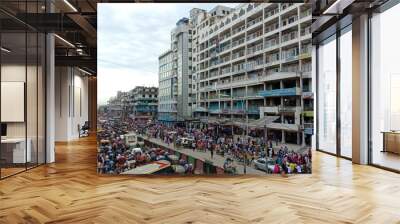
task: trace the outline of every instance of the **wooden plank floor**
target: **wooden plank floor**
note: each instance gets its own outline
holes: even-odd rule
[[[57,144],[56,163],[40,167],[7,179],[0,181],[0,223],[153,223],[320,223],[400,223],[400,175],[368,166],[352,165],[350,161],[340,159],[321,153],[315,152],[313,160],[313,174],[293,176],[286,178],[278,176],[256,177],[245,176],[239,177],[192,177],[188,178],[170,177],[163,178],[107,176],[97,176],[96,171],[96,150],[95,139],[93,137],[66,144]]]

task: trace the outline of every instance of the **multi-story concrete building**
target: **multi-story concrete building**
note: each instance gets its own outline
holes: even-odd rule
[[[157,112],[158,92],[158,88],[154,87],[137,86],[129,92],[129,113],[128,113],[130,117],[136,120],[152,120],[157,118]]]
[[[281,3],[249,3],[240,5],[234,9],[218,6],[209,12],[197,9],[192,10],[193,36],[193,61],[195,69],[196,95],[195,113],[197,117],[206,118],[222,118],[245,123],[268,116],[275,117],[274,121],[265,124],[268,135],[284,143],[303,144],[310,144],[311,140],[313,116],[313,96],[311,86],[311,12],[310,5],[305,4]]]
[[[182,122],[191,118],[192,114],[192,105],[195,101],[195,98],[192,94],[192,42],[192,25],[188,18],[182,18],[176,23],[176,27],[171,32],[171,49],[164,53],[159,58],[159,84],[160,88],[159,103],[159,111],[161,112],[158,118],[160,121],[173,122]]]
[[[159,56],[159,83],[158,106],[158,120],[165,122],[173,122],[177,120],[177,75],[176,68],[174,68],[174,54],[171,49]]]

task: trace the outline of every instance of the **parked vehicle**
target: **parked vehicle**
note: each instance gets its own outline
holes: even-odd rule
[[[274,163],[272,159],[268,158],[269,159],[264,158],[260,158],[256,160],[255,159],[254,164],[256,169],[262,170],[267,172],[271,172],[272,174],[274,167]]]

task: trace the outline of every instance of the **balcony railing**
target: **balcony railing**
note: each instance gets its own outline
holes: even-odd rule
[[[296,31],[294,32],[293,32],[286,34],[282,36],[282,42],[286,42],[297,38],[298,36],[298,32]]]
[[[271,32],[278,29],[279,28],[279,24],[278,23],[274,23],[276,24],[273,24],[269,26],[265,27],[265,33]]]
[[[259,95],[264,97],[281,96],[293,96],[298,95],[300,89],[296,87],[292,87],[294,88],[284,88],[280,89],[268,90],[259,91]]]
[[[262,32],[260,31],[253,33],[248,36],[247,37],[247,41],[252,40],[258,37],[262,36]]]
[[[297,21],[298,19],[297,15],[293,16],[292,16],[283,20],[282,21],[282,27],[285,26],[289,25]]]
[[[233,35],[242,31],[246,28],[245,25],[243,25],[233,30],[232,35]]]
[[[233,54],[232,55],[232,60],[238,58],[243,57],[245,55],[245,51],[244,50]]]
[[[313,10],[309,9],[300,13],[300,18],[303,18],[308,16],[311,15],[312,11]]]
[[[247,25],[247,27],[250,27],[262,21],[262,16],[259,17],[253,20],[248,22]]]
[[[244,43],[245,41],[245,39],[243,38],[232,42],[232,48],[236,46]]]
[[[263,48],[263,44],[258,44],[260,45],[257,45],[247,49],[247,54],[252,54],[256,52],[261,51]]]
[[[278,40],[276,39],[272,39],[265,42],[265,47],[266,49],[271,47],[279,45],[278,44]]]
[[[264,16],[265,19],[274,15],[278,13],[279,13],[279,8],[274,8],[276,9],[270,10],[265,12],[265,18]]]
[[[311,26],[310,26],[303,28],[301,31],[301,36],[305,36],[306,35],[311,34]]]

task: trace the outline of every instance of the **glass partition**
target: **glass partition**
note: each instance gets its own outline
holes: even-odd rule
[[[398,27],[398,21],[400,21],[400,3],[379,14],[374,15],[371,19],[371,61],[371,80],[370,115],[371,125],[370,133],[372,144],[372,163],[376,165],[396,170],[400,170],[400,72],[400,64],[398,58],[398,54],[400,51],[400,45],[398,31],[395,27]]]
[[[331,153],[336,154],[336,136],[337,131],[336,122],[336,75],[336,36],[334,35],[319,45],[318,50],[318,57],[317,61],[318,65],[318,76],[317,80],[318,90],[318,100],[317,104],[318,108],[318,134],[317,132],[318,149]]]
[[[352,34],[351,25],[341,31],[340,42],[340,82],[340,155],[348,158],[352,158]]]
[[[11,16],[0,12],[0,45],[1,49],[0,66],[0,88],[1,92],[0,105],[1,134],[0,155],[0,178],[4,178],[36,166],[45,163],[45,56],[45,35]],[[5,6],[12,7],[19,13],[29,12],[30,13],[35,13],[42,9],[43,1],[28,2],[28,5],[21,1],[16,5],[12,2],[1,2],[0,7]]]

